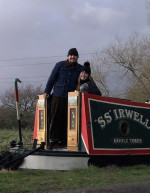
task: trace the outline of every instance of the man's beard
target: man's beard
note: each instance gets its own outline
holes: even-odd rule
[[[72,66],[76,68],[77,66],[77,61],[73,62],[70,62],[67,58],[66,62],[66,66]]]
[[[70,61],[69,60],[69,65],[75,67],[77,66],[77,61],[72,62]]]
[[[77,63],[77,61],[73,62],[68,62],[72,65],[76,65]]]

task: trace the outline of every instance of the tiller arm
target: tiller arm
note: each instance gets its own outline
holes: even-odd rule
[[[22,82],[17,78],[16,77],[14,81],[15,87],[15,95],[16,103],[17,117],[19,128],[19,138],[20,142],[19,140],[18,144],[21,148],[23,144],[22,139],[21,128],[20,115],[19,102],[18,89],[17,82],[21,82],[20,83]]]

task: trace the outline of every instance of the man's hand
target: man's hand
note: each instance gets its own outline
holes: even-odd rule
[[[45,93],[44,92],[43,96],[45,99],[49,98],[49,94]]]

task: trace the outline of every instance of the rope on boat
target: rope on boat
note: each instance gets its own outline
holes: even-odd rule
[[[36,151],[37,153],[40,149],[44,149],[44,147],[45,143],[41,143],[40,147],[37,148],[30,151],[31,152],[24,154],[26,153],[22,153],[10,152],[9,149],[5,151],[2,151],[0,154],[0,168],[3,169],[17,169],[22,162],[23,162],[24,158],[35,153]]]

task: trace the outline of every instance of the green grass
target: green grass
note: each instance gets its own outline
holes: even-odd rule
[[[9,146],[11,141],[14,140],[17,142],[19,141],[19,133],[17,129],[0,129],[0,151],[4,150],[5,148]],[[33,131],[29,130],[22,130],[22,137],[23,143],[25,147],[29,147],[33,146],[30,144],[32,143]]]
[[[65,190],[69,190],[94,188],[99,187],[115,184],[120,184],[138,182],[150,181],[150,167],[142,165],[141,166],[129,167],[125,167],[119,168],[115,166],[100,168],[95,167],[91,166],[87,169],[74,170],[65,172],[61,171],[54,171],[32,170],[24,170],[14,171],[0,172],[0,192],[9,192],[13,193],[26,192],[34,192],[32,193],[40,192],[38,193],[47,192],[55,192]]]
[[[0,192],[7,193],[18,193],[22,192],[25,193],[29,192],[30,193],[55,192],[59,191],[83,189],[94,188],[99,187],[116,184],[122,184],[126,183],[127,184],[135,182],[141,182],[150,181],[150,166],[142,165],[130,167],[118,167],[113,165],[111,166],[100,168],[92,166],[86,169],[75,170],[69,171],[55,171],[33,170],[19,170],[15,171],[11,170],[10,171],[0,170]],[[2,149],[7,146],[12,139],[18,140],[18,131],[14,130],[0,130],[0,143],[1,141],[0,148]],[[32,140],[32,131],[23,131],[23,140],[24,144],[29,144]]]

